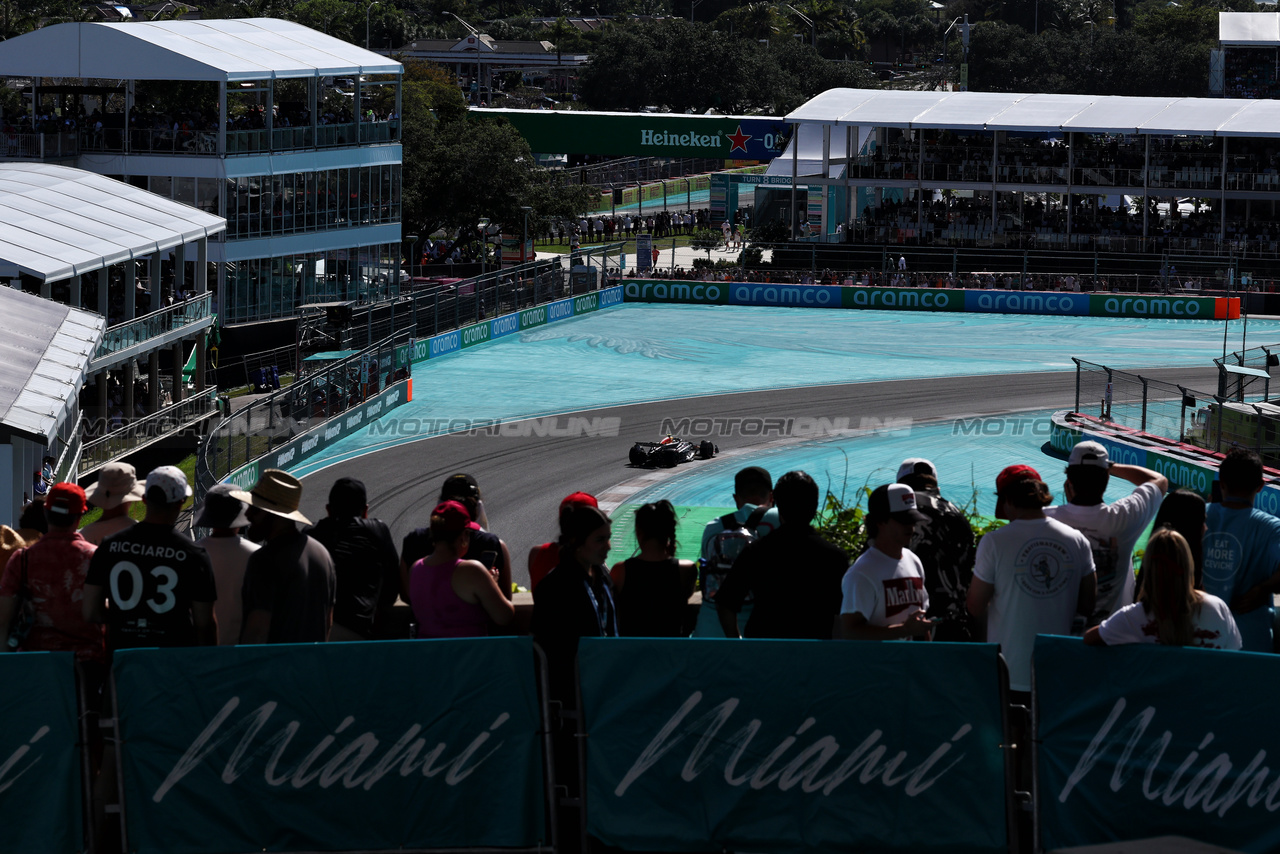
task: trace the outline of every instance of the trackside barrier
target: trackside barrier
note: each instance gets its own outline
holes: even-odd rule
[[[1244,853],[1280,851],[1280,768],[1280,736],[1273,725],[1280,681],[1280,659],[1272,655],[1135,645],[1105,649],[1086,648],[1077,638],[1037,637],[1034,653],[1037,710],[1037,792],[1039,839],[1046,850],[1163,836],[1183,836]]]
[[[0,656],[0,683],[7,688],[0,692],[0,849],[7,854],[69,854],[84,851],[82,773],[74,653],[53,653],[21,653]]]
[[[547,785],[542,764],[545,713],[535,683],[534,646],[528,637],[458,641],[417,641],[129,651],[116,653],[113,676],[117,699],[126,852],[248,852],[550,849],[545,818]]]
[[[709,641],[583,638],[578,659],[586,744],[586,804],[588,831],[608,844],[643,851],[1006,851],[1008,846],[1001,671],[997,647],[988,645],[781,641]]]
[[[1240,316],[1240,298],[1046,292],[780,284],[749,282],[668,281],[651,279],[626,279],[621,284],[626,302],[632,302],[894,310],[1108,317],[1200,319],[1234,319]]]
[[[555,322],[594,312],[600,309],[623,304],[623,290],[621,286],[615,286],[507,314],[418,341],[414,345],[411,358],[414,363],[447,355],[493,340]]]

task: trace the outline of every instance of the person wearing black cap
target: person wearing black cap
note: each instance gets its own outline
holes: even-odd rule
[[[779,529],[747,546],[726,575],[717,596],[717,614],[726,638],[740,637],[737,615],[748,595],[754,593],[755,603],[745,631],[746,637],[788,639],[832,639],[841,601],[841,580],[850,563],[844,551],[824,540],[811,524],[817,513],[820,494],[817,484],[806,472],[792,471],[780,477],[772,492],[781,523]]]
[[[438,501],[456,501],[464,506],[471,517],[471,540],[467,554],[468,559],[480,561],[488,569],[497,571],[498,586],[509,600],[512,594],[510,553],[505,542],[487,529],[488,522],[477,482],[470,474],[459,473],[449,476],[442,485]],[[429,527],[424,526],[413,530],[402,539],[400,575],[407,575],[414,563],[430,554],[433,546]]]
[[[880,486],[871,493],[865,520],[871,545],[845,573],[842,583],[841,623],[844,638],[859,640],[894,640],[912,638],[928,639],[932,625],[926,614],[929,604],[921,561],[908,548],[917,524],[928,522],[928,518],[916,509],[914,491],[905,484],[894,483]]]
[[[395,601],[399,586],[399,558],[388,526],[380,520],[368,518],[367,492],[364,484],[355,478],[343,477],[335,481],[330,490],[326,517],[307,532],[328,550],[333,560],[337,584],[329,641],[357,641],[375,639],[377,617],[387,614]]]
[[[934,623],[933,640],[949,642],[971,641],[979,637],[977,621],[967,612],[966,599],[972,577],[975,554],[975,537],[969,521],[961,509],[940,494],[936,467],[931,461],[921,458],[908,458],[900,464],[896,482],[909,486],[914,491],[916,509],[929,520],[916,525],[909,548],[920,561],[924,571],[925,589],[929,602],[928,615]]]

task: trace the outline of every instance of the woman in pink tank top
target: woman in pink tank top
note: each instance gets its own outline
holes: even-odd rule
[[[478,561],[464,559],[468,545],[471,520],[464,506],[458,502],[446,501],[437,506],[430,516],[430,530],[434,546],[432,553],[414,564],[405,585],[409,592],[412,610],[418,626],[417,638],[486,637],[490,621],[505,626],[514,616],[514,606],[498,589],[496,577]]]

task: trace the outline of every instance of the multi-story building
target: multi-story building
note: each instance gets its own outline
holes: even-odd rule
[[[5,115],[0,158],[50,161],[113,177],[226,219],[227,230],[209,241],[212,307],[224,327],[296,316],[302,305],[335,301],[374,303],[394,297],[399,289],[401,154],[400,131],[402,64],[305,27],[276,19],[58,24],[0,43],[0,76],[20,83],[29,112],[21,116]]]

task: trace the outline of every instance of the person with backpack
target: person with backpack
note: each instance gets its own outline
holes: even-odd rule
[[[739,554],[752,542],[766,535],[779,526],[778,512],[772,506],[772,479],[768,471],[758,465],[741,469],[735,476],[733,497],[738,510],[708,522],[704,529],[701,542],[701,559],[699,563],[699,588],[703,593],[693,637],[724,638],[717,611],[715,598],[722,581]],[[743,630],[751,613],[751,601],[749,597],[738,614],[739,632]]]

